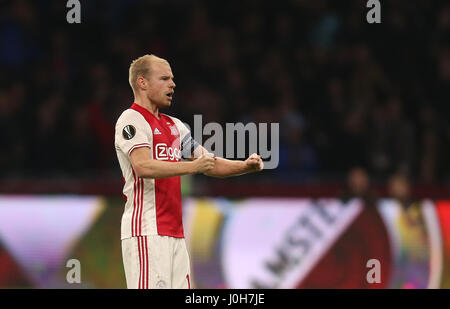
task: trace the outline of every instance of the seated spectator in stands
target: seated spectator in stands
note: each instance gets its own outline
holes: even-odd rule
[[[346,190],[343,195],[343,199],[347,200],[351,198],[359,198],[364,202],[364,206],[375,207],[377,202],[377,194],[371,189],[370,180],[368,174],[364,168],[360,167],[353,167],[349,172],[347,177],[347,181]]]

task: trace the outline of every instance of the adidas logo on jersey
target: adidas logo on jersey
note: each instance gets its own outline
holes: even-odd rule
[[[157,127],[156,129],[155,127],[154,133],[155,135],[159,135],[162,134]]]

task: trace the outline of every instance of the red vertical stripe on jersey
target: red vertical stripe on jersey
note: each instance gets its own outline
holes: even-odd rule
[[[139,215],[140,201],[140,196],[139,192],[140,192],[139,182],[139,178],[137,176],[136,183],[136,194],[137,198],[136,207],[136,213],[133,220],[133,224],[134,234],[135,236],[139,236],[137,232],[137,219]]]
[[[136,206],[136,180],[137,182],[136,176],[134,170],[132,170],[133,175],[134,179],[134,188],[133,192],[134,192],[133,211],[131,223],[131,230],[132,236],[136,236],[134,230],[134,222]]]
[[[126,203],[127,201],[127,196],[126,195],[122,193],[123,197],[125,201]],[[125,177],[122,177],[123,179],[124,184],[126,184],[126,182]]]
[[[141,178],[140,180],[141,186],[141,200],[140,198],[141,206],[139,218],[139,235],[142,235],[142,217],[143,209],[144,187],[144,179]]]
[[[188,273],[186,277],[187,279],[188,285],[188,289],[190,289],[190,282],[189,275]]]
[[[136,214],[134,218],[134,226],[135,236],[140,236],[139,224],[140,220],[139,219],[142,207],[141,190],[141,178],[138,177],[137,180],[137,207]]]

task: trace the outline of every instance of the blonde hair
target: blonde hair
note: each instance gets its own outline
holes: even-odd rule
[[[134,93],[136,93],[137,87],[137,80],[139,76],[149,79],[151,71],[151,64],[154,62],[162,62],[168,64],[167,60],[164,59],[152,54],[147,54],[136,59],[130,64],[129,71],[129,83]]]

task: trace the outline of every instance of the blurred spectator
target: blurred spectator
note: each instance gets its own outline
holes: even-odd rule
[[[401,212],[404,214],[399,219],[403,225],[407,228],[412,229],[417,229],[424,228],[425,224],[423,220],[422,209],[421,204],[413,199],[411,195],[411,185],[408,179],[404,175],[400,174],[394,174],[390,179],[388,184],[388,188],[390,197],[394,198],[401,206]],[[428,242],[426,238],[420,240],[425,243]]]
[[[304,181],[310,179],[313,174],[318,170],[319,164],[318,157],[313,147],[306,141],[305,136],[304,129],[300,123],[292,122],[284,125],[285,130],[289,132],[287,137],[281,139],[280,144],[280,162],[276,172],[280,172],[279,177],[287,181]]]
[[[370,180],[366,170],[360,167],[353,167],[348,173],[347,178],[347,182],[346,191],[343,195],[343,199],[346,200],[352,198],[358,198],[362,200],[364,204],[364,206],[368,206],[370,208],[375,208],[377,204],[377,194],[372,190]]]
[[[0,15],[0,63],[5,65],[12,70],[21,70],[25,69],[25,65],[34,58],[40,55],[35,39],[37,29],[34,27],[38,22],[36,15],[35,7],[28,1],[24,0],[19,0],[17,1],[12,1],[8,9]]]
[[[397,200],[404,208],[408,208],[412,203],[411,191],[411,187],[409,181],[405,175],[398,173],[390,177],[388,184],[389,196]]]

